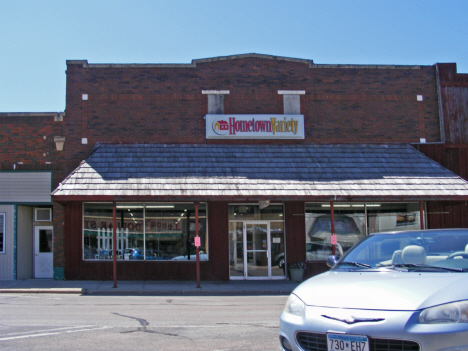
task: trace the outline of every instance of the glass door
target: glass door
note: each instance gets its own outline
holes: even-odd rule
[[[271,258],[269,241],[270,233],[269,222],[246,222],[244,225],[244,254],[245,279],[264,279],[271,276]]]
[[[230,222],[229,225],[229,251],[230,279],[244,279],[244,251],[243,226],[243,222]]]
[[[285,279],[284,232],[284,226],[283,222],[268,221],[244,221],[242,222],[233,222],[229,223],[229,249],[230,271],[230,279]]]

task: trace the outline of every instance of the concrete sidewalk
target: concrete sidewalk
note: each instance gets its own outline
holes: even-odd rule
[[[113,286],[113,281],[74,281],[43,279],[28,279],[26,280],[0,280],[0,293],[61,293],[89,295],[152,295],[157,296],[180,295],[178,296],[191,295],[289,295],[299,283],[287,280],[251,281],[202,281],[198,289],[195,281],[118,281],[116,289]]]

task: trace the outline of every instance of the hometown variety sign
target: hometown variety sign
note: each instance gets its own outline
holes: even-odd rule
[[[205,116],[206,126],[206,138],[209,139],[298,139],[304,139],[304,119],[303,115],[217,115],[209,114]]]

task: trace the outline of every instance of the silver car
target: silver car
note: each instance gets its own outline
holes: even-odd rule
[[[372,234],[361,240],[338,261],[332,255],[327,262],[333,268],[329,271],[311,278],[299,285],[288,298],[280,318],[279,338],[283,350],[330,351],[395,351],[405,350],[438,351],[468,351],[468,229],[441,229]]]

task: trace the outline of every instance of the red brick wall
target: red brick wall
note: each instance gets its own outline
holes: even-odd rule
[[[56,150],[56,145],[54,141],[54,136],[65,136],[65,126],[64,122],[55,122],[55,114],[40,113],[36,114],[30,113],[0,113],[0,143],[1,147],[0,170],[13,170],[14,164],[17,170],[56,170],[61,166],[64,153]]]
[[[436,75],[434,66],[422,66],[417,69],[405,67],[364,68],[360,67],[348,68],[341,66],[314,66],[310,68],[308,63],[255,57],[246,58],[197,62],[190,67],[136,66],[104,66],[92,65],[83,67],[83,62],[68,62],[67,73],[66,117],[67,135],[65,149],[69,162],[64,173],[64,177],[89,155],[96,142],[129,143],[227,143],[221,140],[205,140],[205,123],[203,118],[207,111],[207,96],[202,94],[202,90],[229,90],[230,94],[225,96],[225,113],[236,114],[283,114],[283,101],[277,90],[305,90],[306,94],[301,96],[301,113],[305,115],[306,139],[301,143],[404,142],[419,142],[421,137],[429,141],[440,141],[440,134]],[[268,141],[236,140],[228,143],[268,143]],[[88,145],[81,145],[82,137],[88,138]],[[81,94],[88,94],[89,100],[83,102]],[[417,95],[423,95],[424,101],[417,102]],[[299,143],[295,140],[280,143]]]
[[[0,163],[0,171],[5,170],[29,171],[48,170],[52,171],[53,177],[53,189],[65,177],[63,172],[65,155],[64,151],[58,151],[54,139],[57,136],[65,136],[65,122],[55,120],[59,113],[0,113],[0,144],[1,148]]]

